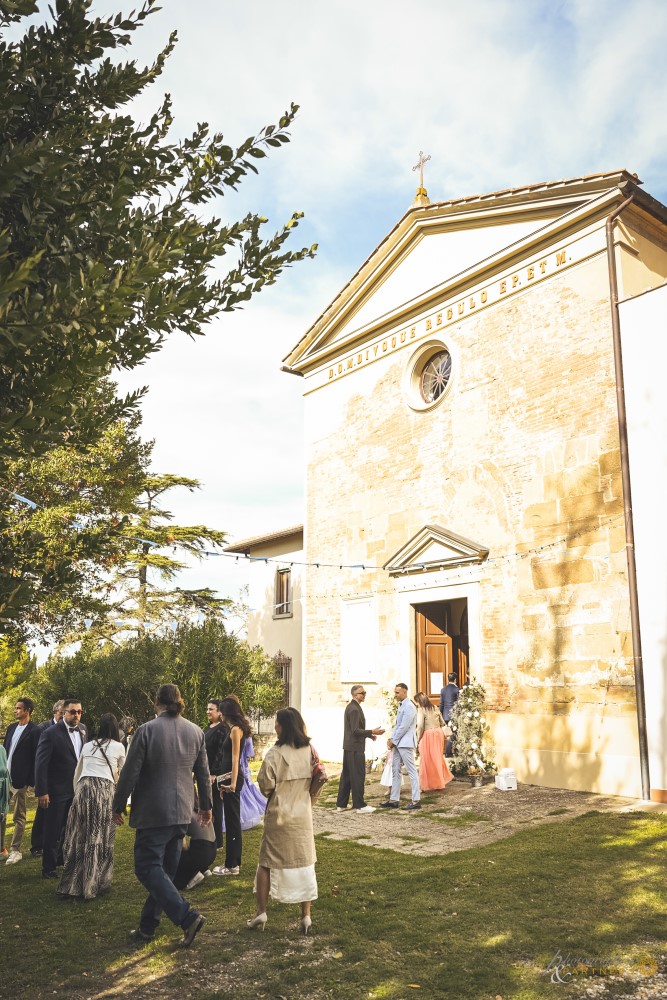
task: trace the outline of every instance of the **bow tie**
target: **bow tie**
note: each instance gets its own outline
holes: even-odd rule
[[[70,733],[79,733],[80,731],[79,727],[78,726],[76,727],[68,727]]]

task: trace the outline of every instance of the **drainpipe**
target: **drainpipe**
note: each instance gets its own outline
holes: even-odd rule
[[[642,799],[650,800],[650,786],[643,665],[639,612],[629,460],[627,425],[618,298],[618,284],[613,232],[615,220],[630,204],[635,197],[631,193],[606,219],[606,236],[609,276],[611,313],[615,371],[617,408],[619,428],[622,481],[623,492],[631,625],[638,728]]]

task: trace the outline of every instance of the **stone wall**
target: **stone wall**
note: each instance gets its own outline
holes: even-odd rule
[[[307,561],[383,564],[425,524],[434,523],[489,547],[491,561],[481,569],[480,636],[471,638],[471,672],[486,684],[492,708],[500,761],[510,760],[524,779],[553,783],[554,768],[576,787],[596,787],[615,761],[598,762],[601,754],[635,757],[634,698],[615,393],[606,262],[598,257],[448,329],[442,339],[454,357],[453,384],[445,399],[433,409],[418,413],[408,407],[401,388],[410,346],[306,397],[307,463]],[[308,576],[304,711],[323,709],[322,723],[347,701],[347,685],[341,685],[338,657],[341,597],[370,593],[376,594],[380,671],[367,701],[380,709],[383,690],[402,678],[415,685],[415,661],[405,662],[393,580],[384,572],[312,569]],[[550,753],[549,766],[534,763],[523,769],[516,754]],[[552,755],[575,755],[576,760],[556,762]]]

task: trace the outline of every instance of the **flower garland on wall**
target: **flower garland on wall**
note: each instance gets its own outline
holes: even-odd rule
[[[484,717],[486,696],[485,687],[472,679],[461,690],[458,699],[453,708],[450,725],[454,744],[454,757],[451,770],[458,776],[481,775],[495,770],[495,763],[484,755],[484,742],[490,731]]]

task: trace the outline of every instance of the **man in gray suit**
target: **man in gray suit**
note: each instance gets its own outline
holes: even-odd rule
[[[410,780],[412,799],[402,810],[409,811],[421,809],[419,779],[414,757],[415,748],[417,744],[416,733],[417,710],[413,702],[408,699],[408,686],[403,683],[397,683],[394,693],[398,704],[398,709],[392,738],[387,741],[388,748],[394,751],[392,762],[392,785],[390,800],[380,804],[384,808],[399,808],[401,781],[401,769],[404,764]]]
[[[210,779],[203,733],[199,727],[180,717],[185,706],[177,685],[165,684],[159,688],[156,698],[156,718],[138,728],[131,742],[126,762],[121,772],[113,803],[114,822],[121,826],[128,797],[132,794],[130,826],[136,829],[134,853],[136,876],[149,893],[141,914],[138,930],[131,932],[132,939],[138,943],[153,939],[163,911],[184,933],[182,944],[188,948],[206,920],[180,894],[173,883],[181,852],[182,841],[191,819],[194,796],[192,772],[196,777],[199,799],[199,820],[203,826],[211,822]]]

